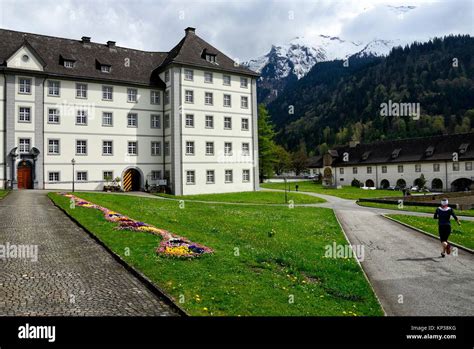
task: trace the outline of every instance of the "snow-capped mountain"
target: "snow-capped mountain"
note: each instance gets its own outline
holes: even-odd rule
[[[388,54],[392,47],[400,45],[399,41],[375,39],[367,43],[349,41],[336,37],[324,35],[319,35],[313,38],[297,37],[285,44],[277,45],[273,45],[268,53],[262,56],[244,63],[243,64],[249,68],[261,74],[261,78],[259,82],[259,100],[262,102],[268,102],[274,99],[282,89],[286,86],[289,81],[298,80],[305,76],[316,63],[341,59],[345,59],[353,55],[361,57],[368,56],[384,56]]]

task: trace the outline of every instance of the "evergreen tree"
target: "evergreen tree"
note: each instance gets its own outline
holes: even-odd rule
[[[273,167],[275,163],[275,148],[276,146],[274,141],[275,133],[270,117],[266,108],[263,104],[259,104],[258,109],[258,127],[259,167],[259,171],[260,183],[263,179],[271,177],[273,174]]]

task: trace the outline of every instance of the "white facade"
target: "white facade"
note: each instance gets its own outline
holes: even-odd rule
[[[351,185],[353,178],[357,179],[360,183],[370,187],[373,186],[380,188],[391,186],[396,186],[398,181],[401,179],[405,181],[407,187],[414,185],[415,180],[423,174],[426,181],[426,187],[433,190],[440,189],[447,191],[452,190],[453,182],[459,179],[466,178],[474,181],[473,161],[460,161],[456,162],[448,161],[435,161],[433,162],[424,162],[381,164],[371,164],[352,166],[337,167],[333,168],[333,176],[334,180],[337,185]],[[437,188],[433,184],[433,180],[441,181],[443,188]]]
[[[252,191],[258,188],[258,162],[256,90],[255,76],[174,64],[160,73],[161,80],[165,82],[166,88],[88,79],[59,77],[52,77],[45,74],[39,58],[25,45],[6,62],[8,68],[0,78],[0,187],[18,187],[18,166],[24,160],[33,166],[32,188],[70,190],[74,180],[75,190],[101,190],[106,182],[104,176],[123,177],[128,169],[138,170],[140,188],[157,183],[159,179],[165,179],[175,195]],[[12,158],[8,153],[17,146],[16,157]],[[229,142],[232,148],[232,154],[224,154]],[[208,142],[213,144],[213,152],[206,152]],[[39,155],[31,156],[32,148],[39,150]],[[212,116],[213,125],[206,121],[206,116]],[[205,74],[208,78],[212,73],[212,82],[205,82]],[[228,103],[229,95],[232,103],[224,106],[224,98]],[[136,93],[137,101],[129,101]],[[191,102],[188,91],[192,91],[193,97]],[[75,162],[73,172],[72,158]]]

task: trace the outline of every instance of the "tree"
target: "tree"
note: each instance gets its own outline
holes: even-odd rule
[[[275,145],[274,150],[275,159],[274,166],[274,170],[276,174],[280,175],[284,172],[291,169],[292,163],[292,161],[290,153],[285,150],[285,148],[279,145]]]
[[[420,189],[424,189],[426,184],[426,180],[423,174],[421,174],[419,178],[415,179],[414,184]]]
[[[274,155],[276,145],[274,141],[275,133],[273,126],[270,120],[270,116],[266,108],[263,104],[259,104],[258,109],[258,125],[259,169],[259,173],[260,183],[265,178],[271,177],[273,173],[273,168],[275,161]]]
[[[296,175],[298,175],[302,172],[307,169],[308,163],[308,156],[306,150],[306,146],[304,142],[301,142],[299,148],[296,152],[292,154],[292,163],[293,171],[294,169]]]

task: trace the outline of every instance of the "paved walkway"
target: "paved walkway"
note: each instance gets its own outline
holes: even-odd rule
[[[317,206],[333,208],[351,244],[364,246],[365,258],[362,265],[375,291],[388,315],[413,316],[457,316],[474,314],[474,255],[458,249],[458,256],[451,255],[442,259],[440,255],[440,244],[438,240],[420,233],[384,218],[381,213],[394,213],[394,211],[360,206],[353,201],[332,196],[305,192],[306,194],[325,198],[327,202]],[[432,216],[431,214],[413,213],[422,216]],[[404,214],[409,212],[398,212]]]
[[[103,316],[160,316],[177,315],[169,306],[151,292],[113,258],[99,245],[50,202],[45,191],[12,191],[5,199],[0,200],[0,245],[38,245],[38,258],[37,262],[24,258],[14,258],[0,259],[0,316],[44,315]]]

